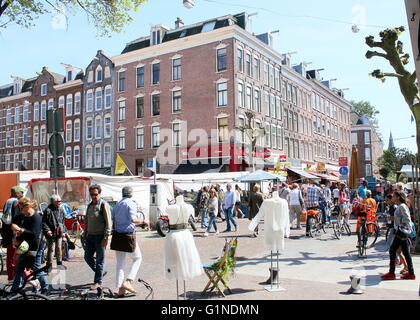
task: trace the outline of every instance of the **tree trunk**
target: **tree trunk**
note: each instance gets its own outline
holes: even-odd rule
[[[420,192],[416,189],[415,178],[416,175],[412,178],[413,182],[413,191],[415,190],[414,196],[412,200],[416,202],[416,209],[414,213],[414,221],[417,232],[416,240],[414,244],[414,253],[419,254],[420,254],[420,212],[418,204],[419,204],[418,197],[420,197]],[[416,117],[416,140],[417,146],[416,163],[417,167],[420,163],[420,117]],[[418,170],[415,167],[414,170]]]

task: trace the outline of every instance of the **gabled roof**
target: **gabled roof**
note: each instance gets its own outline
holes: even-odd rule
[[[6,84],[8,85],[1,86],[0,89],[0,98],[8,97],[13,95],[13,84]]]
[[[245,29],[245,13],[241,13],[236,15],[228,15],[204,21],[191,25],[167,31],[162,39],[162,43],[186,37],[201,33],[204,25],[210,22],[215,22],[215,24],[212,30],[213,30],[229,26],[235,24]],[[146,37],[143,37],[128,43],[124,49],[121,54],[145,48],[150,46],[150,36]]]

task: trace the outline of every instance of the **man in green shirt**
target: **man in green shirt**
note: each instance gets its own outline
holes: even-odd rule
[[[84,238],[86,239],[86,243],[84,259],[91,269],[95,272],[94,283],[90,289],[94,290],[98,289],[102,284],[102,280],[104,273],[105,252],[108,242],[108,238],[111,234],[112,226],[111,213],[111,209],[109,205],[105,200],[101,199],[101,187],[98,185],[93,185],[89,187],[89,192],[92,199],[91,203],[88,205],[86,213],[84,233]],[[96,253],[96,259],[94,256]]]

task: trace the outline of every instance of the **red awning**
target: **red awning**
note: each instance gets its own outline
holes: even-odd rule
[[[327,180],[333,181],[337,181],[339,180],[336,176],[323,174],[314,172],[311,172],[311,174]]]
[[[340,177],[340,175],[339,171],[329,171],[330,174],[337,177]]]

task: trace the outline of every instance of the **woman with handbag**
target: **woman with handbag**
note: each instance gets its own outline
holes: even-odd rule
[[[404,256],[408,267],[408,272],[402,275],[400,278],[414,280],[415,276],[411,257],[409,249],[409,242],[408,238],[411,232],[412,232],[411,225],[410,211],[406,203],[406,194],[402,191],[395,191],[393,195],[393,202],[398,206],[394,214],[394,223],[395,233],[393,242],[389,251],[390,257],[390,265],[389,272],[381,277],[384,280],[392,280],[396,279],[395,273],[397,250],[401,247]]]
[[[209,220],[210,218],[206,232],[204,233],[204,237],[208,236],[212,226],[214,226],[215,231],[217,236],[219,234],[219,230],[218,229],[216,220],[218,212],[218,198],[217,193],[215,189],[211,189],[210,192],[210,197],[208,209],[209,216]]]
[[[133,194],[133,189],[130,187],[124,187],[122,190],[122,200],[113,208],[112,213],[113,228],[111,244],[110,248],[116,252],[116,258],[117,262],[116,267],[116,286],[118,289],[118,296],[125,296],[127,291],[135,295],[137,292],[132,285],[140,267],[142,261],[142,257],[140,249],[136,239],[136,224],[145,223],[145,222],[139,219],[137,204],[131,198]],[[131,257],[132,261],[127,277],[124,281],[125,275],[124,271],[125,265],[125,261],[127,257]]]

